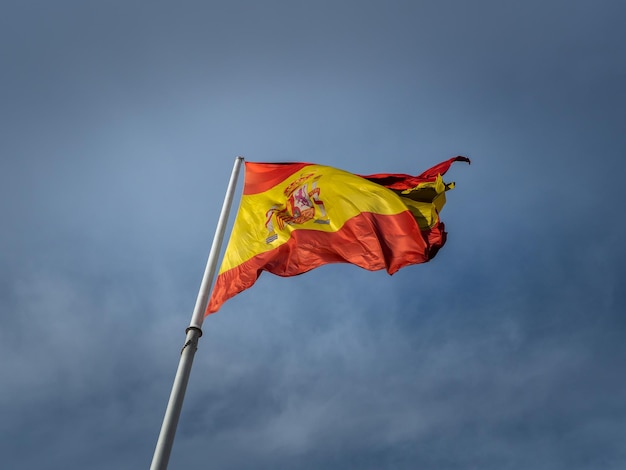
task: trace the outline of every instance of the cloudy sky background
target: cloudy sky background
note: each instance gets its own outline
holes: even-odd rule
[[[297,278],[281,279],[268,274],[205,321],[169,468],[299,469],[622,469],[626,467],[626,307],[625,228],[622,185],[626,168],[626,6],[620,1],[260,1],[20,1],[4,1],[0,20],[0,462],[7,469],[135,469],[149,466],[234,159],[239,154],[253,161],[310,161],[364,174],[379,172],[417,173],[456,154],[470,156],[473,165],[455,164],[445,179],[458,183],[441,215],[449,232],[448,244],[430,264],[408,267],[392,277],[346,265],[326,266]]]

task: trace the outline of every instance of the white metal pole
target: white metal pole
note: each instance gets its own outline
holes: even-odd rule
[[[240,169],[245,158],[237,157],[235,161],[222,209],[207,262],[189,327],[186,330],[186,337],[172,389],[150,468],[152,470],[167,470],[168,463],[187,386],[195,352],[197,348],[198,340],[202,333],[201,329],[212,283],[215,275],[219,255],[221,248]]]

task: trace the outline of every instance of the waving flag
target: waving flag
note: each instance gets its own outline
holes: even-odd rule
[[[445,242],[447,235],[438,215],[445,202],[445,192],[455,185],[443,183],[442,177],[455,161],[470,161],[464,157],[455,157],[439,164],[417,176],[398,174],[380,174],[360,176],[331,167],[307,163],[245,163],[246,170],[243,195],[228,246],[206,312],[213,313],[228,299],[253,285],[264,270],[285,277],[301,274],[328,263],[351,263],[371,271],[385,269],[391,274],[406,266],[430,261]]]

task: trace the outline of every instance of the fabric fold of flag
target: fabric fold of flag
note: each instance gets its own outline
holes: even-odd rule
[[[445,203],[445,192],[454,187],[454,183],[444,184],[442,177],[455,161],[471,162],[468,158],[458,156],[438,164],[419,175],[393,174],[355,175],[336,168],[308,163],[264,163],[246,162],[243,194],[225,255],[206,311],[207,315],[217,311],[225,301],[253,285],[264,270],[283,277],[299,275],[320,266],[331,263],[350,263],[372,271],[386,269],[390,275],[404,267],[429,261],[446,242],[446,233],[439,214]]]

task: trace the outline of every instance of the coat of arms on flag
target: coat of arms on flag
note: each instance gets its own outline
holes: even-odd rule
[[[274,205],[265,213],[266,221],[265,225],[268,231],[268,235],[265,243],[270,244],[278,239],[275,226],[275,221],[279,231],[283,230],[286,225],[300,225],[312,220],[316,223],[321,224],[330,224],[324,203],[320,198],[321,189],[318,186],[318,182],[321,176],[314,173],[309,173],[299,177],[285,188],[284,194],[287,200],[285,205]],[[316,218],[316,213],[320,214]]]

